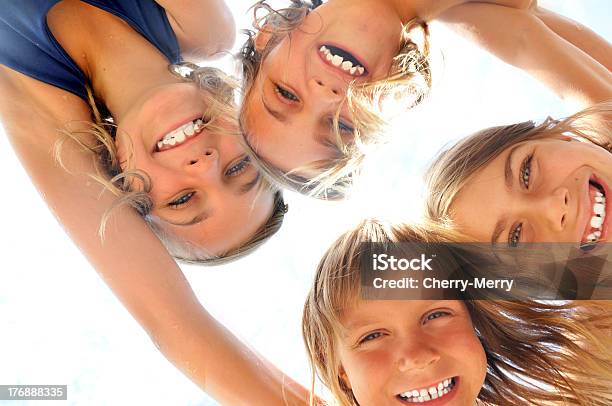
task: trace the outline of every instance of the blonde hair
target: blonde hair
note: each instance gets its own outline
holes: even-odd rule
[[[382,110],[385,103],[389,100],[402,105],[407,109],[419,104],[427,94],[431,85],[431,75],[429,61],[428,27],[425,22],[415,19],[404,26],[398,44],[398,53],[393,60],[389,73],[385,79],[363,84],[351,83],[345,101],[353,120],[354,136],[349,143],[342,140],[338,122],[341,105],[338,109],[334,118],[334,138],[333,143],[337,154],[332,158],[313,162],[306,166],[285,173],[257,155],[256,147],[249,142],[250,135],[244,119],[248,103],[244,103],[240,115],[240,124],[245,144],[260,169],[274,184],[312,197],[330,200],[344,199],[361,167],[369,145],[375,145],[385,141],[383,136],[386,120]],[[248,37],[239,54],[243,69],[243,100],[248,100],[251,90],[263,61],[272,49],[286,36],[299,26],[306,15],[320,5],[322,1],[313,1],[309,3],[299,0],[291,0],[291,7],[276,11],[263,0],[258,2],[252,7],[254,14],[254,27],[255,31],[271,30],[272,36],[261,53],[256,49],[254,38],[257,32],[245,31]],[[415,28],[420,28],[423,34],[423,43],[421,50],[412,39],[410,35]],[[304,170],[316,171],[317,175],[313,177],[302,176],[297,173]],[[268,13],[262,17],[256,17],[259,10],[264,10]]]
[[[522,142],[547,138],[562,135],[568,135],[584,141],[590,142],[612,152],[612,101],[607,101],[583,110],[564,119],[556,120],[549,117],[538,125],[531,121],[508,125],[493,127],[483,130],[461,140],[435,157],[425,176],[427,191],[425,206],[425,214],[429,219],[452,227],[452,220],[450,216],[450,207],[457,195],[465,185],[475,174],[507,149]]]
[[[131,153],[120,163],[115,142],[117,126],[110,113],[103,104],[98,101],[88,86],[89,103],[92,110],[92,123],[86,123],[86,129],[79,131],[64,129],[62,138],[55,144],[54,153],[56,160],[66,169],[62,161],[62,146],[68,141],[74,142],[94,158],[96,172],[89,175],[117,198],[110,208],[104,213],[99,230],[100,237],[104,238],[105,228],[112,214],[117,208],[127,205],[137,210],[175,259],[188,263],[207,265],[218,265],[230,262],[250,253],[256,249],[279,230],[287,211],[282,192],[266,182],[260,182],[259,193],[269,190],[274,194],[273,210],[270,217],[245,244],[219,255],[215,255],[168,232],[161,221],[150,214],[153,204],[148,194],[151,188],[151,180],[143,170],[133,169]],[[236,81],[216,68],[202,67],[187,62],[179,64],[169,65],[169,71],[186,81],[196,83],[203,91],[203,97],[208,108],[204,115],[207,130],[214,133],[227,134],[227,127],[222,124],[228,121],[235,123],[237,114],[234,99],[234,90],[237,86]],[[140,187],[134,187],[137,181]]]
[[[612,399],[612,359],[609,350],[612,340],[612,302],[581,301],[547,302],[527,301],[519,302],[479,300],[465,300],[476,333],[485,351],[487,360],[487,375],[478,397],[478,405],[536,405],[549,404],[608,405]],[[360,298],[360,268],[363,243],[370,242],[389,244],[400,242],[429,243],[443,243],[453,239],[442,228],[393,225],[369,219],[343,235],[332,244],[319,263],[313,285],[308,295],[304,308],[302,326],[303,336],[313,369],[322,381],[331,391],[337,404],[344,406],[357,406],[358,402],[349,386],[341,377],[341,363],[337,355],[337,341],[342,328],[340,320],[343,310],[354,306]]]

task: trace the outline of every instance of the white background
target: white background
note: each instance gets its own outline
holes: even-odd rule
[[[571,113],[547,90],[524,74],[504,65],[434,25],[432,29],[433,40],[444,53],[444,67],[437,71],[437,86],[428,102],[404,118],[394,131],[392,142],[369,161],[362,184],[352,201],[340,203],[317,202],[287,193],[290,208],[283,230],[252,257],[222,268],[183,267],[202,304],[234,332],[302,383],[308,386],[310,374],[300,335],[301,308],[315,265],[327,245],[346,228],[365,216],[380,216],[405,219],[418,215],[421,172],[432,155],[446,142],[486,126]],[[0,384],[68,384],[69,401],[54,403],[84,405],[211,405],[216,404],[163,358],[140,327],[123,308],[58,225],[33,187],[13,153],[4,134],[0,134],[0,313]],[[549,0],[540,3],[586,24],[608,39],[612,39],[611,4],[608,0]],[[249,20],[244,11],[251,2],[232,2],[239,28],[248,26]],[[30,403],[6,402],[12,406]]]

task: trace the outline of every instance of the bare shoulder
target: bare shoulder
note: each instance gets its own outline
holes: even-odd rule
[[[67,123],[74,121],[86,121],[90,119],[89,109],[86,103],[76,95],[48,84],[39,81],[28,76],[12,70],[4,66],[0,66],[0,115],[0,119],[8,137],[16,148],[22,144],[28,145],[50,146],[59,136],[59,129]]]
[[[232,47],[236,36],[234,18],[226,3],[222,0],[184,0],[180,1],[166,0],[156,0],[165,10],[171,25],[177,37],[183,56],[190,60],[210,59]]]

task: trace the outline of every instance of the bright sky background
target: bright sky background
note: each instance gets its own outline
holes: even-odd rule
[[[422,171],[431,157],[446,142],[487,126],[572,113],[552,93],[524,74],[499,62],[434,24],[432,28],[433,43],[444,51],[444,68],[437,71],[437,86],[428,102],[404,118],[394,130],[393,141],[371,159],[360,187],[352,201],[339,203],[313,201],[291,194],[286,195],[290,208],[282,230],[257,253],[246,259],[221,268],[183,267],[186,275],[204,306],[234,332],[304,385],[308,385],[310,374],[300,334],[301,309],[316,263],[325,249],[337,235],[366,216],[413,218],[418,214]],[[69,401],[60,404],[83,405],[216,405],[163,357],[63,232],[30,182],[4,136],[0,134],[0,178],[3,190],[0,202],[0,384],[68,384]],[[607,0],[540,0],[541,4],[584,23],[606,38],[612,41],[612,3]],[[240,29],[249,25],[244,11],[251,1],[231,1]],[[37,402],[5,402],[13,406]]]

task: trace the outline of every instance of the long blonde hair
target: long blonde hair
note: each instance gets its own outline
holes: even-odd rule
[[[612,403],[612,355],[609,350],[612,344],[612,302],[595,301],[551,302],[526,301],[522,302],[476,300],[465,300],[465,304],[470,314],[475,331],[485,350],[488,365],[485,382],[478,396],[478,405],[521,405],[570,404],[603,406]],[[447,242],[452,238],[442,228],[393,225],[369,219],[344,234],[332,244],[319,263],[313,285],[308,295],[304,308],[302,326],[303,336],[313,369],[321,380],[331,391],[337,404],[344,406],[357,406],[358,402],[349,386],[341,377],[341,363],[337,355],[337,341],[342,328],[340,318],[343,310],[355,306],[360,296],[360,268],[363,243],[370,242],[389,244],[400,242],[435,243]]]
[[[568,135],[600,146],[612,153],[612,101],[606,101],[581,111],[564,119],[556,120],[549,117],[538,125],[531,121],[508,125],[493,127],[483,130],[461,140],[435,157],[425,176],[427,191],[425,206],[425,214],[430,220],[451,226],[450,207],[457,195],[474,174],[510,147],[522,142],[547,138],[562,135]]]
[[[88,94],[92,115],[92,122],[87,124],[85,130],[80,131],[62,130],[64,137],[57,142],[54,149],[54,155],[59,164],[68,170],[62,162],[62,149],[66,141],[74,142],[91,155],[94,160],[96,172],[89,175],[117,198],[103,216],[99,230],[100,237],[104,238],[106,225],[112,214],[119,207],[127,205],[137,210],[175,259],[188,263],[206,265],[218,265],[233,261],[255,250],[280,229],[288,207],[284,202],[282,192],[266,182],[260,182],[259,193],[269,190],[274,193],[273,210],[270,217],[245,244],[219,255],[214,255],[207,251],[177,237],[166,231],[163,223],[150,214],[153,204],[148,194],[151,187],[151,180],[144,171],[132,168],[131,152],[121,163],[118,156],[115,138],[117,127],[110,113],[88,86]],[[170,71],[182,79],[197,84],[201,89],[208,110],[204,113],[207,130],[214,133],[227,134],[227,127],[223,122],[233,122],[232,128],[237,128],[237,109],[234,100],[234,92],[238,85],[234,79],[215,68],[199,66],[185,62],[169,66]],[[137,181],[140,187],[133,187]]]
[[[246,107],[247,103],[242,103],[243,108],[240,114],[240,124],[245,144],[258,167],[275,185],[313,197],[328,200],[339,200],[345,197],[361,167],[369,145],[375,145],[384,141],[386,118],[382,107],[388,99],[407,109],[419,104],[427,94],[431,86],[431,74],[429,62],[428,26],[425,22],[415,19],[404,26],[398,42],[398,53],[393,61],[387,77],[377,81],[362,84],[352,83],[349,87],[345,101],[352,118],[354,129],[354,138],[349,142],[343,141],[338,125],[340,106],[334,118],[334,138],[333,142],[336,152],[333,158],[313,162],[306,166],[287,172],[280,170],[262,158],[257,153],[257,146],[251,144],[249,130],[245,123]],[[255,31],[245,31],[248,37],[239,54],[243,75],[243,100],[248,100],[252,87],[264,59],[281,40],[299,26],[306,15],[321,4],[320,0],[308,3],[301,0],[291,0],[291,7],[279,10],[274,9],[263,0],[253,6]],[[273,34],[263,51],[256,50],[254,38],[257,32],[266,30]],[[423,38],[421,50],[413,40],[413,31],[420,28]],[[298,174],[304,170],[316,171],[317,175],[313,177],[305,177]],[[267,15],[256,17],[259,10],[265,10]]]

